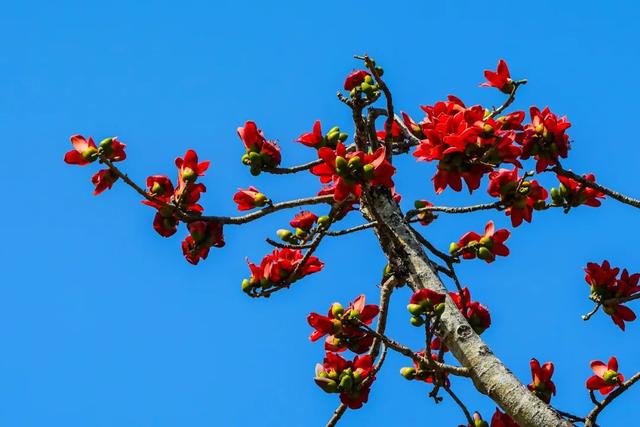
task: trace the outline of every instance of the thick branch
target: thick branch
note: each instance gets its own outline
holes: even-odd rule
[[[468,368],[472,379],[477,389],[491,398],[523,427],[564,427],[573,425],[565,420],[551,408],[527,390],[495,355],[474,331],[460,312],[451,298],[447,294],[445,311],[441,317],[442,339],[454,356],[464,367]],[[414,290],[425,288],[444,294],[448,293],[446,288],[432,267],[431,263],[414,234],[406,222],[404,216],[387,190],[377,188],[371,190],[363,195],[363,207],[377,224],[376,229],[382,248],[392,266],[394,272],[407,281]]]

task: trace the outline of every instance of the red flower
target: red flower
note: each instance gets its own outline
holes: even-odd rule
[[[552,189],[552,197],[555,203],[557,200],[561,205],[565,200],[569,206],[574,207],[581,205],[585,205],[593,207],[600,207],[601,201],[597,198],[605,198],[605,194],[592,188],[584,186],[582,183],[567,177],[558,174],[557,177],[560,182],[559,190]],[[581,176],[586,180],[591,182],[595,182],[595,176],[592,174],[585,174]]]
[[[530,364],[533,382],[527,386],[530,391],[547,404],[550,402],[551,396],[556,394],[555,384],[551,380],[554,370],[554,366],[552,362],[547,362],[541,366],[537,359],[532,358]]]
[[[530,112],[532,123],[525,126],[522,141],[523,148],[522,159],[527,159],[532,156],[537,160],[536,171],[540,172],[549,166],[557,165],[558,157],[566,158],[570,148],[569,141],[569,137],[565,132],[571,125],[565,116],[559,118],[546,107],[542,112],[536,107],[531,107]]]
[[[238,134],[243,142],[247,153],[243,156],[242,161],[251,167],[251,173],[257,176],[264,167],[270,168],[279,166],[281,159],[281,155],[279,147],[273,142],[266,140],[261,130],[257,128],[256,122],[251,121],[247,121],[244,126],[237,129]]]
[[[488,263],[494,262],[496,256],[509,256],[509,249],[503,244],[510,237],[510,232],[506,229],[502,229],[494,231],[495,227],[493,221],[489,221],[485,227],[484,237],[474,232],[469,232],[462,236],[458,243],[452,243],[450,247],[450,253],[460,252],[463,259],[472,259],[477,257],[484,260]]]
[[[364,81],[366,77],[371,75],[367,71],[363,70],[355,70],[346,77],[344,84],[344,90],[350,91],[355,88],[361,85]]]
[[[345,310],[339,303],[335,303],[330,306],[327,317],[316,313],[310,313],[307,319],[308,323],[316,330],[310,335],[310,340],[314,342],[326,335],[328,336],[325,342],[325,350],[339,352],[346,350],[347,348],[356,353],[363,353],[369,350],[373,340],[373,336],[369,335],[362,331],[354,321],[357,320],[367,325],[371,324],[373,320],[379,311],[378,306],[373,304],[365,305],[365,295],[361,295]]]
[[[392,189],[394,185],[392,179],[395,169],[386,158],[386,152],[384,147],[380,147],[373,154],[368,154],[361,151],[347,152],[345,147],[341,142],[337,144],[335,151],[327,147],[323,147],[318,151],[318,155],[325,162],[312,168],[311,172],[319,177],[323,184],[331,182],[335,183],[334,196],[335,201],[344,201],[350,194],[359,199],[361,192],[361,184],[368,183],[372,186],[380,185]]]
[[[186,182],[190,183],[195,182],[198,176],[203,176],[205,171],[210,167],[210,161],[205,161],[198,164],[198,155],[194,150],[188,149],[185,154],[184,159],[180,157],[176,158],[175,163],[178,169],[179,187],[182,188]]]
[[[471,301],[470,290],[466,287],[462,289],[462,293],[450,292],[449,294],[452,299],[462,314],[469,323],[474,331],[479,335],[491,326],[491,318],[490,313],[486,307],[476,301]]]
[[[489,173],[490,183],[488,191],[490,195],[496,197],[500,197],[501,202],[508,207],[505,210],[505,214],[511,217],[512,226],[518,227],[524,220],[530,223],[532,219],[532,213],[534,209],[545,207],[545,201],[548,196],[547,190],[540,186],[536,180],[524,181],[519,177],[517,167],[513,170],[502,169]]]
[[[102,169],[92,176],[91,180],[95,187],[94,195],[98,195],[107,189],[111,189],[113,185],[118,178],[118,176],[109,169]]]
[[[491,423],[491,427],[521,427],[516,422],[512,420],[512,418],[505,413],[503,413],[497,408],[492,418]]]
[[[99,154],[114,162],[121,161],[126,159],[126,154],[124,150],[127,147],[119,141],[115,136],[111,138],[107,138],[101,141],[98,147]]]
[[[146,181],[147,189],[147,193],[163,203],[169,203],[174,195],[174,188],[173,184],[169,178],[163,175],[155,175],[153,176],[149,176]],[[145,199],[141,203],[156,207],[161,207],[156,203],[151,202]]]
[[[609,261],[603,261],[602,266],[595,263],[588,263],[585,269],[587,273],[585,279],[590,286],[592,295],[596,301],[600,301],[603,306],[603,311],[611,317],[613,322],[624,331],[625,329],[625,321],[632,321],[636,319],[635,313],[628,307],[620,303],[608,303],[605,301],[615,298],[623,298],[632,296],[640,291],[638,284],[640,280],[640,274],[629,274],[625,268],[618,280],[617,277],[620,268],[611,268]]]
[[[295,278],[291,278],[290,275],[301,262],[304,256],[301,250],[285,248],[283,249],[275,249],[272,253],[265,256],[259,265],[248,262],[252,274],[250,278],[243,281],[243,291],[250,292],[253,288],[276,286],[285,284],[287,280],[297,280],[307,275],[320,271],[325,266],[317,257],[313,256],[309,257],[305,264],[299,270]]]
[[[294,218],[290,221],[290,225],[296,229],[300,229],[307,232],[311,229],[318,219],[318,216],[312,212],[308,211],[303,211],[297,214],[296,214]]]
[[[391,141],[397,142],[403,140],[403,133],[402,129],[395,120],[392,122],[391,133]],[[378,131],[377,130],[376,135],[379,140],[383,142],[386,140],[386,129],[382,130]]]
[[[268,203],[269,199],[255,187],[251,186],[245,190],[240,189],[233,197],[234,202],[238,204],[238,210],[242,211],[254,209],[256,207],[261,207]]]
[[[196,221],[188,224],[187,227],[190,233],[182,243],[182,249],[186,260],[192,264],[197,265],[200,259],[207,259],[210,247],[223,247],[225,244],[223,234],[223,226],[221,223],[212,221],[207,222],[201,221]]]
[[[325,135],[322,134],[320,121],[319,120],[314,123],[312,132],[301,135],[296,141],[301,143],[304,145],[318,149],[327,146],[331,148],[335,148],[338,142],[344,142],[349,136],[345,133],[341,133],[339,127],[334,127]]]
[[[494,87],[498,89],[504,93],[509,94],[513,91],[514,88],[513,81],[510,76],[509,70],[506,62],[501,58],[498,63],[497,70],[496,72],[489,70],[485,70],[484,73],[487,82],[481,84],[480,87]]]
[[[346,360],[337,354],[327,352],[325,356],[324,363],[316,365],[314,382],[327,393],[340,393],[340,401],[352,409],[362,408],[363,404],[367,402],[371,384],[375,377],[368,379],[373,373],[372,361],[370,356],[356,356],[353,361]]]
[[[410,313],[414,316],[418,316],[433,312],[441,312],[444,308],[445,295],[434,291],[430,289],[425,288],[414,292],[410,298],[407,308]]]
[[[432,211],[426,210],[427,211],[422,211],[417,214],[417,218],[419,219],[420,224],[426,226],[433,222],[437,217]],[[427,207],[432,207],[433,204],[425,200],[418,200],[414,202],[414,207],[417,209],[421,209]]]
[[[586,388],[592,391],[598,390],[603,395],[608,394],[617,387],[624,382],[624,378],[622,374],[618,373],[618,363],[616,357],[611,357],[606,365],[601,361],[591,361],[591,368],[595,375],[591,376],[586,382]]]
[[[159,209],[154,218],[153,225],[154,230],[159,234],[164,237],[169,237],[174,234],[177,230],[177,226],[179,222],[175,217],[172,212],[166,212],[166,209]]]
[[[71,138],[71,142],[74,148],[74,149],[66,153],[64,157],[64,161],[69,164],[73,164],[83,166],[93,162],[98,159],[98,150],[91,136],[87,141],[82,135],[73,135]]]

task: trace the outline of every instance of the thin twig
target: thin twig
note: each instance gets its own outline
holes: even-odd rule
[[[423,212],[437,211],[446,213],[455,214],[459,214],[472,212],[476,211],[485,210],[499,209],[501,206],[501,202],[492,202],[494,203],[481,204],[469,206],[459,207],[433,206],[427,206],[422,208],[410,210],[406,213],[405,218],[411,218]]]
[[[585,418],[585,427],[593,427],[599,414],[614,400],[628,389],[635,383],[640,380],[640,371],[633,376],[613,391],[608,395],[600,402],[596,402],[596,406],[594,408]]]
[[[376,331],[381,335],[384,335],[386,328],[390,298],[393,291],[398,282],[395,276],[391,275],[388,279],[384,281],[380,287],[380,297],[378,318],[376,327]],[[369,355],[374,359],[378,356],[382,342],[378,337],[374,337],[374,340],[369,351]]]
[[[499,107],[490,113],[487,118],[492,118],[499,114],[512,104],[514,102],[516,93],[519,87],[520,86],[527,83],[527,80],[513,81],[513,88],[506,101]]]
[[[267,168],[263,168],[262,171],[272,174],[291,174],[299,172],[308,170],[315,166],[323,163],[324,159],[318,159],[304,164],[291,167],[281,167]]]
[[[470,425],[474,425],[474,421],[469,411],[464,404],[455,394],[451,389],[450,387],[443,383],[442,387],[451,397],[458,405],[460,407],[464,414],[469,424]]]
[[[630,197],[609,188],[588,180],[573,172],[565,169],[559,164],[547,170],[572,179],[582,184],[583,186],[595,189],[625,204],[638,208],[640,208],[640,200]]]

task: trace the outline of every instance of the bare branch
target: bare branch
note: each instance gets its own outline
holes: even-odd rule
[[[390,298],[394,288],[398,283],[396,277],[392,275],[382,283],[380,291],[380,297],[378,318],[376,330],[381,336],[385,334]],[[382,340],[375,336],[369,352],[369,355],[374,359],[378,356]]]
[[[482,204],[460,207],[432,206],[427,206],[422,208],[410,210],[406,213],[405,218],[411,218],[417,215],[422,212],[436,211],[453,214],[459,214],[472,212],[476,211],[485,210],[499,209],[501,206],[501,202],[496,202],[492,203]]]
[[[464,414],[466,418],[469,425],[474,425],[474,421],[469,411],[464,404],[454,393],[451,389],[450,387],[445,384],[442,386],[444,389],[458,405],[460,407]]]
[[[318,159],[313,161],[300,165],[285,168],[281,167],[267,168],[263,168],[262,171],[267,173],[274,174],[291,174],[299,172],[308,170],[315,166],[323,163],[323,159]]]
[[[509,96],[505,102],[499,107],[493,111],[489,114],[488,118],[492,118],[499,114],[512,104],[514,102],[516,93],[519,87],[520,86],[527,83],[527,80],[513,81],[513,88]]]

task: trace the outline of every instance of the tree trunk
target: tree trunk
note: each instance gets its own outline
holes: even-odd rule
[[[471,378],[477,390],[488,396],[518,423],[523,427],[568,427],[574,425],[562,417],[528,390],[496,356],[474,331],[460,312],[451,298],[447,295],[445,311],[441,318],[442,330],[442,338],[448,348],[457,360],[471,371]],[[406,221],[398,205],[391,197],[388,190],[379,187],[368,191],[363,197],[362,204],[363,212],[373,220],[377,221],[376,232],[382,248],[394,271],[414,290],[426,288],[445,294],[447,289],[432,267],[426,254]]]

